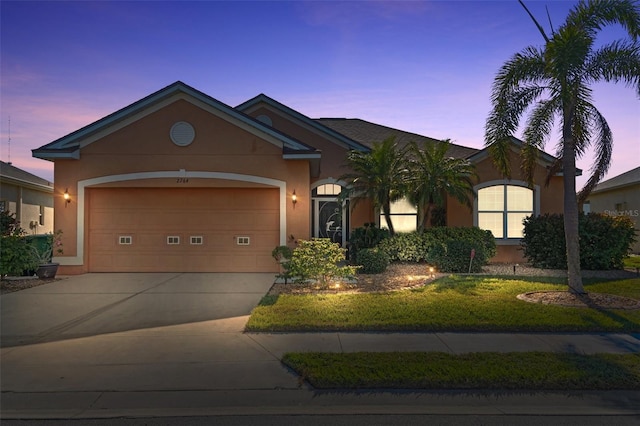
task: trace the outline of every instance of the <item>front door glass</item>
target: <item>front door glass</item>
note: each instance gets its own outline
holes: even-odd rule
[[[343,240],[342,237],[343,230],[342,221],[342,209],[341,204],[336,201],[331,201],[317,200],[317,216],[318,220],[317,229],[317,236],[321,238],[328,238],[332,241],[342,245]]]

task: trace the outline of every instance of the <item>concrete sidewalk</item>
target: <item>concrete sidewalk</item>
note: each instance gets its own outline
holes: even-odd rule
[[[422,392],[386,391],[366,392],[313,390],[279,362],[284,353],[296,351],[438,351],[450,353],[489,351],[560,351],[582,353],[640,353],[640,334],[450,333],[243,333],[250,312],[270,286],[271,274],[89,274],[1,296],[1,320],[0,419],[49,419],[262,414],[505,414],[640,415],[640,392],[486,392],[426,391]]]
[[[640,353],[640,336],[623,334],[371,333],[242,333],[247,316],[99,335],[2,349],[2,418],[89,418],[135,416],[180,416],[228,414],[313,414],[376,413],[399,414],[418,413],[431,414],[462,413],[559,414],[640,415],[640,392],[413,392],[391,391],[386,392],[316,391],[301,383],[298,377],[280,363],[281,354],[292,351],[440,351],[454,353],[485,351],[566,351],[582,353]]]

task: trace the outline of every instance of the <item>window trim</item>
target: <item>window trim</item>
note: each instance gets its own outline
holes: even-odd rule
[[[525,181],[517,180],[511,180],[504,179],[500,180],[495,180],[484,182],[473,187],[477,195],[481,189],[493,186],[509,186],[524,187],[533,191],[533,215],[537,217],[540,213],[540,186],[534,184],[531,189]],[[496,244],[501,245],[519,245],[522,239],[520,238],[507,238],[508,230],[506,226],[506,221],[503,220],[503,226],[504,238],[495,238]],[[477,227],[479,222],[478,196],[474,197],[473,212],[473,225]],[[506,203],[501,213],[504,214],[508,213],[507,207]],[[519,211],[511,211],[516,213]]]

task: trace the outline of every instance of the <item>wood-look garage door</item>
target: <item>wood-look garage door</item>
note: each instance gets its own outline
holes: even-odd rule
[[[86,225],[88,230],[89,271],[97,272],[277,272],[277,266],[271,255],[272,249],[279,244],[279,193],[277,189],[225,188],[95,188],[88,191],[89,212]]]

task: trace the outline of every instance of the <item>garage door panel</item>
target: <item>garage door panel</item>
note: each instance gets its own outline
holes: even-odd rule
[[[89,218],[88,223],[89,269],[96,272],[119,271],[212,272],[277,272],[277,265],[270,256],[271,251],[279,242],[279,191],[274,189],[210,188],[165,189],[155,188],[102,188],[89,190]],[[237,245],[238,236],[249,236],[250,245]],[[168,245],[167,236],[179,236],[179,244]],[[120,244],[118,239],[123,236],[131,237],[131,244]],[[191,244],[191,237],[201,237],[201,244]]]

